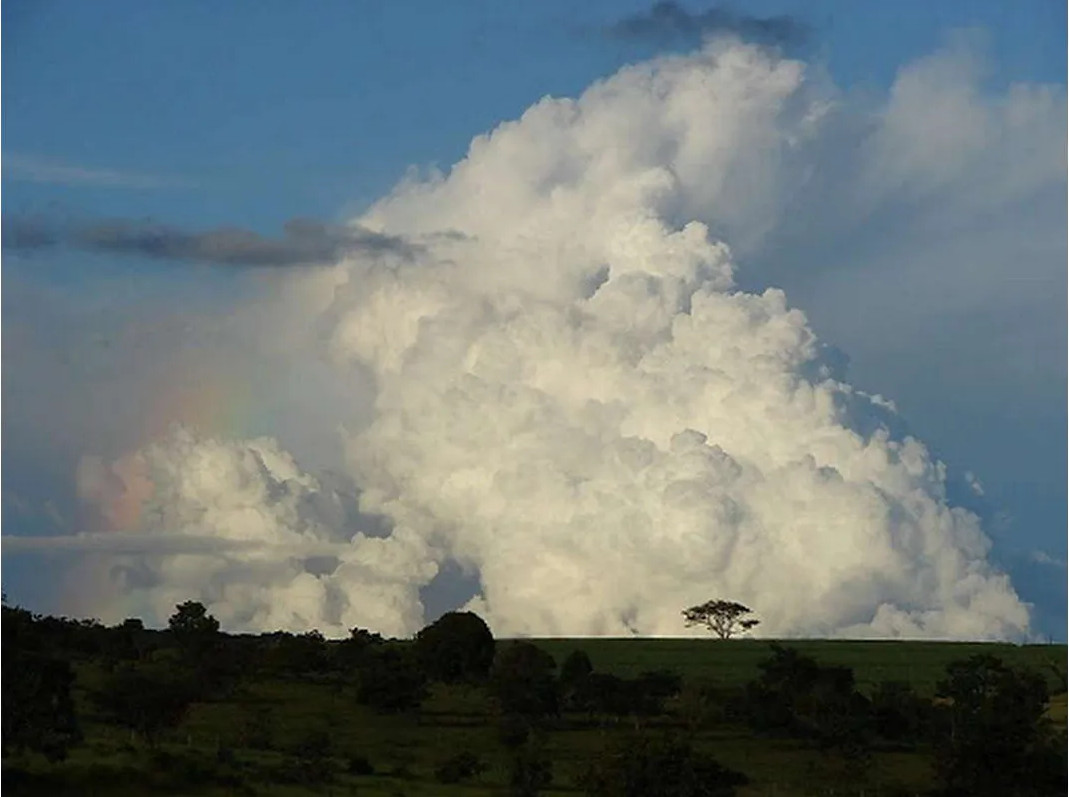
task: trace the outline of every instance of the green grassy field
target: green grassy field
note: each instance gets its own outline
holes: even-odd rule
[[[142,744],[132,742],[129,733],[96,720],[86,691],[102,674],[90,664],[79,668],[76,695],[87,739],[64,763],[52,766],[36,760],[20,762],[37,779],[4,783],[8,794],[230,794],[289,795],[308,794],[408,796],[505,794],[509,755],[498,740],[490,698],[479,688],[434,686],[419,715],[379,715],[356,702],[351,685],[305,680],[264,679],[248,681],[229,701],[195,704],[181,725],[166,737],[155,754],[189,762],[181,788]],[[718,725],[695,732],[695,745],[751,779],[739,793],[745,797],[840,794],[918,795],[932,786],[931,759],[925,752],[875,752],[861,774],[847,770],[843,761],[793,740],[756,738],[746,727]],[[930,696],[947,663],[978,653],[990,653],[1015,666],[1026,666],[1046,673],[1055,696],[1050,712],[1065,727],[1064,679],[1066,646],[1025,646],[906,642],[798,641],[785,642],[822,662],[852,667],[862,690],[884,679],[905,680]],[[769,654],[767,640],[598,639],[534,639],[560,662],[574,649],[586,650],[597,670],[627,676],[654,669],[677,670],[687,682],[740,686],[758,675],[757,663]],[[574,717],[543,737],[544,755],[553,761],[554,783],[545,795],[577,795],[576,775],[613,737],[630,729],[629,721],[584,726]],[[286,784],[282,776],[296,746],[313,732],[325,732],[332,740],[328,763],[338,773],[333,782],[317,786]],[[477,754],[487,766],[486,772],[465,784],[443,785],[435,780],[435,768],[447,757],[466,750]],[[362,756],[374,766],[375,775],[350,775],[345,767],[352,756]],[[197,786],[197,766],[211,771]],[[654,727],[669,720],[652,719]]]
[[[780,642],[822,662],[853,668],[857,684],[864,689],[887,679],[908,682],[921,694],[932,695],[949,662],[981,653],[997,656],[1014,667],[1029,667],[1047,675],[1052,691],[1064,691],[1050,665],[1065,671],[1067,654],[1066,645],[1025,645],[915,641],[866,641],[784,640]],[[721,641],[714,639],[619,639],[599,638],[583,639],[550,638],[533,640],[560,662],[573,650],[579,648],[586,651],[596,669],[628,677],[645,670],[668,669],[678,672],[686,679],[700,678],[728,686],[742,685],[756,676],[758,662],[767,657],[771,640],[743,639]]]

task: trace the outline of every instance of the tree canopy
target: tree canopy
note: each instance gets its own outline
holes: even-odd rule
[[[752,610],[741,603],[718,599],[685,609],[683,613],[687,626],[704,625],[721,639],[727,639],[741,632],[749,631],[760,623],[759,619],[747,616],[752,614]]]
[[[449,612],[419,632],[415,639],[415,650],[421,666],[430,678],[447,683],[482,680],[487,676],[493,663],[495,654],[495,641],[487,624],[476,614],[469,612]]]

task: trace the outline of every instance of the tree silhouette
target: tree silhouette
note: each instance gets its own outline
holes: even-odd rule
[[[593,672],[593,667],[588,655],[583,650],[573,650],[562,664],[559,679],[559,683],[562,700],[565,708],[571,711],[582,708],[586,705],[581,699],[586,693],[587,682]]]
[[[558,696],[555,676],[556,664],[552,656],[533,644],[526,642],[514,642],[498,653],[491,672],[490,683],[491,691],[502,713],[534,718],[558,714]]]
[[[1019,795],[1052,794],[1065,789],[1065,744],[1056,742],[1045,714],[1048,697],[1046,681],[1036,672],[1012,669],[995,656],[977,655],[947,665],[947,678],[938,684],[937,695],[945,700],[938,718],[941,732],[936,745],[937,770],[949,794],[976,795]]]
[[[53,623],[46,627],[41,618],[22,608],[9,606],[4,602],[0,626],[3,646],[2,667],[3,696],[2,705],[2,748],[5,756],[10,752],[23,751],[40,752],[51,761],[64,759],[69,747],[79,742],[82,737],[71,692],[75,674],[62,648],[62,637],[59,633],[49,636],[48,629],[67,631],[67,626],[61,623]]]
[[[495,643],[489,627],[478,615],[470,612],[449,612],[419,632],[415,639],[415,651],[421,666],[426,674],[432,679],[448,683],[483,680],[489,672],[494,659]]]
[[[176,611],[169,619],[168,625],[171,633],[179,647],[189,660],[194,662],[202,658],[206,652],[212,648],[219,639],[219,621],[208,613],[204,605],[195,601],[187,601],[176,606]]]
[[[108,719],[138,734],[154,747],[163,730],[176,726],[183,718],[195,695],[192,684],[180,674],[159,665],[138,667],[122,666],[92,696],[97,707]]]
[[[758,625],[760,621],[747,615],[752,614],[752,610],[741,603],[723,600],[710,600],[705,603],[685,609],[683,613],[687,626],[704,625],[721,639],[727,639],[738,633],[747,631]]]
[[[42,753],[50,762],[65,759],[69,747],[79,742],[82,738],[71,694],[74,677],[68,661],[9,648],[3,658],[3,721],[2,744],[5,756],[8,752],[22,750]]]

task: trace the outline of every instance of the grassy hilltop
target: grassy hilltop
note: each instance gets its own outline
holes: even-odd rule
[[[792,639],[779,642],[825,663],[851,667],[859,687],[870,687],[887,680],[907,682],[924,695],[932,695],[949,662],[979,654],[995,655],[1010,665],[1029,667],[1043,672],[1052,678],[1051,688],[1058,688],[1052,665],[1064,671],[1067,657],[1067,645],[1017,645],[997,643],[912,641],[873,641]],[[646,670],[672,669],[687,679],[698,678],[711,679],[725,686],[742,686],[757,675],[759,662],[768,656],[769,645],[776,640],[757,639],[609,638],[541,638],[532,640],[561,662],[576,647],[587,652],[596,669],[627,677]]]
[[[529,639],[548,657],[514,641],[498,640],[490,676],[443,683],[423,674],[409,684],[414,662],[433,671],[441,662],[418,656],[418,643],[361,636],[340,644],[311,635],[232,637],[210,630],[193,660],[179,633],[72,623],[12,623],[4,616],[4,789],[6,794],[81,795],[199,794],[436,796],[628,794],[613,773],[668,739],[684,740],[649,767],[689,767],[708,780],[711,760],[747,781],[718,791],[688,791],[681,794],[766,795],[939,794],[944,762],[937,730],[954,709],[946,699],[933,700],[950,664],[978,655],[996,657],[1014,672],[1035,671],[1050,699],[1044,710],[1064,734],[1066,645],[1024,646],[951,643],[789,640],[780,660],[815,678],[786,720],[776,718],[775,684],[767,673],[773,649],[767,640],[657,639]],[[24,676],[9,668],[13,650],[70,662],[74,711],[81,731],[63,759],[51,762],[29,749],[9,749],[9,711]],[[152,718],[122,719],[140,671],[159,679],[156,692],[180,683],[190,691],[172,720],[153,730]],[[594,673],[575,676],[575,650],[586,652]],[[542,709],[528,700],[549,684],[552,708]],[[417,689],[416,703],[390,703],[384,696]],[[169,710],[156,693],[142,696],[157,711]],[[509,672],[501,662],[520,649],[525,653]],[[902,681],[914,691],[886,691],[885,681]],[[888,711],[908,723],[897,730],[885,724]],[[602,692],[579,686],[598,683]]]

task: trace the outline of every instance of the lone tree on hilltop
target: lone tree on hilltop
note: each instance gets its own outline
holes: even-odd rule
[[[417,658],[424,671],[431,679],[449,683],[482,681],[487,677],[495,658],[495,641],[487,624],[476,614],[469,612],[449,612],[430,625],[421,630],[416,636],[414,646]]]
[[[722,600],[712,600],[684,610],[683,614],[687,626],[703,625],[715,633],[721,639],[728,639],[738,633],[747,631],[758,625],[760,621],[755,618],[746,616],[752,614],[752,610],[741,603]]]

